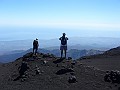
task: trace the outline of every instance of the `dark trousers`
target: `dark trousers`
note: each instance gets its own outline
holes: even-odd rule
[[[33,47],[33,54],[36,54],[38,49],[37,47]]]

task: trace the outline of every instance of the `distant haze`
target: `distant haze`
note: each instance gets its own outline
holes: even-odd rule
[[[77,29],[69,29],[65,28],[67,29],[59,28],[34,28],[36,27],[32,28],[28,27],[29,28],[25,27],[8,27],[10,28],[3,27],[5,28],[0,28],[0,41],[4,41],[19,40],[35,39],[36,38],[41,39],[45,39],[49,40],[51,39],[58,38],[63,35],[61,34],[64,32],[65,32],[67,37],[108,37],[119,38],[120,36],[120,31],[118,30],[93,30]]]
[[[120,0],[0,0],[0,41],[9,40],[22,40],[38,38],[41,39],[48,39],[59,38],[64,31],[66,33],[68,37],[120,37]]]

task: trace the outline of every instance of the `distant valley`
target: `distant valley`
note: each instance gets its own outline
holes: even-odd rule
[[[71,37],[70,39],[69,37],[68,44],[68,49],[71,50],[69,49],[73,49],[84,50],[82,49],[91,50],[89,49],[100,50],[105,51],[118,46],[120,45],[120,38],[104,37]],[[14,41],[0,41],[0,54],[2,54],[10,51],[19,50],[29,50],[27,49],[32,48],[32,44],[33,40],[16,40]],[[39,48],[43,48],[52,50],[55,49],[59,49],[60,43],[61,42],[57,39],[59,38],[55,39],[47,40],[40,40],[39,38],[39,46],[40,44]]]
[[[73,59],[77,59],[81,57],[86,56],[92,55],[99,54],[103,53],[103,51],[95,50],[90,49],[92,50],[84,50],[70,49],[72,50],[68,50],[67,55],[68,57],[72,57]],[[33,51],[31,50],[33,49],[28,49],[30,50],[22,51],[23,50],[19,51],[13,51],[0,56],[0,62],[5,63],[13,61],[20,57],[21,57],[25,54]],[[60,57],[60,50],[58,49],[50,50],[44,49],[40,49],[37,51],[41,53],[48,54],[46,53],[52,54],[58,57]]]
[[[77,59],[83,56],[87,56],[97,54],[103,53],[103,52],[115,47],[119,46],[120,44],[120,38],[104,37],[71,37],[73,38],[69,38],[68,43],[68,48],[67,55],[68,57],[72,57],[73,59]],[[33,50],[29,48],[32,48],[32,44],[33,40],[16,40],[14,41],[0,41],[0,62],[8,62],[13,61],[18,58],[27,53],[32,51]],[[39,48],[40,48],[39,52],[46,53],[50,53],[55,55],[56,56],[60,56],[60,49],[59,51],[60,41],[57,39],[53,39],[49,40],[39,40]]]

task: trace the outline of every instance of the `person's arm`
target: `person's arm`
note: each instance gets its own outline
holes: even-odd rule
[[[37,40],[37,46],[39,46],[39,42]]]
[[[67,36],[66,39],[68,40]]]
[[[60,37],[59,39],[60,41],[62,37]]]

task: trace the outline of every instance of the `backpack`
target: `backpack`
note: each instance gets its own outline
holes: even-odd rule
[[[62,37],[61,42],[62,45],[66,45],[67,43],[67,41],[65,37]]]
[[[38,45],[38,41],[34,40],[33,45],[36,46]]]

